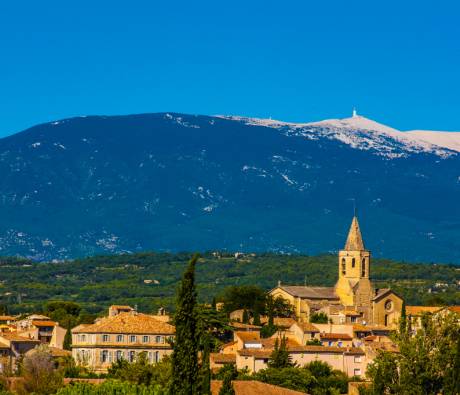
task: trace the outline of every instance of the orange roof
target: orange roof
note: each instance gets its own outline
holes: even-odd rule
[[[460,306],[449,306],[447,309],[452,312],[455,313],[460,314]]]
[[[250,324],[246,324],[238,322],[230,322],[229,325],[235,329],[251,329],[260,330],[261,327],[259,326],[254,325]]]
[[[247,331],[243,332],[235,332],[235,335],[244,342],[259,341],[260,341],[260,332],[254,331],[253,332],[249,331],[250,332]]]
[[[131,306],[125,305],[111,305],[110,308],[117,309],[123,309],[130,310],[134,310]]]
[[[31,322],[34,324],[32,325],[39,327],[45,327],[56,326],[57,324],[56,322],[52,321],[45,321],[39,320],[35,320]]]
[[[236,355],[234,354],[213,353],[212,353],[211,352],[210,357],[211,361],[215,363],[219,363],[223,364],[230,363],[236,363]]]
[[[308,333],[313,332],[320,332],[318,328],[312,324],[311,323],[301,322],[297,322],[297,324],[303,331]]]
[[[136,334],[164,334],[171,335],[175,333],[175,327],[167,323],[158,320],[152,316],[139,313],[134,314],[130,313],[121,313],[112,317],[106,317],[91,325],[80,325],[72,330],[72,333],[113,333]]]
[[[363,350],[359,348],[353,347],[339,347],[317,346],[312,345],[310,346],[298,346],[288,347],[289,353],[331,353],[340,354],[344,353],[349,354],[357,354],[361,355],[364,354]],[[253,356],[257,358],[269,358],[274,350],[266,349],[244,349],[236,352],[242,356]]]
[[[273,395],[304,395],[304,393],[281,387],[257,381],[236,380],[232,381],[233,387],[236,395],[252,395],[256,394]],[[218,395],[220,390],[222,386],[222,381],[213,380],[211,383],[211,391],[212,395]]]
[[[358,332],[371,332],[371,331],[370,327],[365,326],[361,324],[353,324],[353,331]]]
[[[9,320],[15,320],[15,317],[7,315],[0,315],[0,321]]]
[[[4,333],[0,334],[0,337],[2,337],[10,341],[17,342],[34,342],[38,343],[41,341],[21,336],[15,333],[10,332],[8,333]]]
[[[434,313],[442,309],[442,307],[432,306],[406,306],[406,314],[409,315],[413,315],[415,316],[420,315],[424,313]]]
[[[342,340],[352,340],[352,337],[345,333],[321,333],[320,336],[321,339]]]

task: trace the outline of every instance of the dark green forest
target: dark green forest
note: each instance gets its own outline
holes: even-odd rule
[[[11,314],[42,311],[45,302],[56,300],[75,301],[88,312],[100,314],[111,304],[127,304],[138,307],[139,311],[152,312],[162,305],[172,311],[177,285],[190,257],[190,253],[149,253],[108,256],[100,256],[61,262],[35,262],[19,258],[0,258],[0,302]],[[237,259],[233,255],[222,253],[217,257],[210,253],[204,253],[198,262],[196,277],[200,302],[209,302],[220,295],[225,287],[233,285],[257,285],[267,290],[271,289],[280,281],[285,284],[299,284],[333,286],[337,277],[337,259],[335,255],[310,256],[266,254],[246,255]],[[460,304],[459,282],[460,278],[460,267],[455,265],[407,263],[375,258],[372,262],[371,275],[376,288],[390,287],[406,299],[407,304],[428,304],[433,305]]]

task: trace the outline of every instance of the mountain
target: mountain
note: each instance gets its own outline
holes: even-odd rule
[[[41,260],[73,258],[92,254],[150,250],[181,251],[224,249],[231,250],[317,253],[337,250],[343,246],[351,217],[355,200],[366,245],[377,256],[417,261],[460,262],[460,133],[402,132],[360,116],[343,119],[300,124],[241,117],[157,113],[125,116],[87,116],[42,124],[0,140],[0,255],[18,254]]]

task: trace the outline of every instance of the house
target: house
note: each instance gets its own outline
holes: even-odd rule
[[[122,359],[132,362],[137,358],[140,353],[145,353],[150,363],[159,362],[164,356],[173,353],[170,341],[175,335],[175,327],[164,321],[163,316],[141,314],[133,309],[129,311],[124,311],[101,319],[92,324],[80,325],[72,330],[72,355],[78,365],[86,366],[96,372],[106,372],[113,362]]]
[[[320,338],[321,344],[326,346],[333,347],[350,347],[354,344],[352,344],[352,340],[353,340],[351,336],[345,333],[320,333]]]
[[[319,340],[319,330],[314,324],[303,322],[294,322],[284,334],[288,339],[294,339],[298,344],[303,345],[307,345],[307,342],[317,339]]]
[[[401,297],[388,288],[382,289],[375,288],[370,279],[371,269],[371,253],[365,248],[357,217],[354,215],[348,234],[344,249],[340,250],[338,256],[338,279],[334,287],[319,287],[277,284],[279,285],[269,292],[274,298],[280,297],[286,300],[292,307],[298,321],[309,322],[312,314],[316,312],[325,312],[333,323],[357,323],[379,325],[395,327],[400,318],[403,301]]]
[[[309,363],[318,360],[328,363],[334,369],[342,371],[350,377],[364,375],[366,367],[365,353],[361,348],[347,347],[309,346],[287,346],[290,359],[299,366],[304,366]],[[237,369],[248,369],[249,372],[254,373],[259,371],[268,367],[268,363],[273,349],[244,349],[237,351],[236,357],[236,365]]]
[[[224,354],[226,353],[211,353],[210,356],[210,366],[211,370],[216,371],[217,371],[225,365],[228,364],[236,364],[236,354],[234,353]]]
[[[58,322],[53,321],[49,317],[41,315],[30,315],[24,319],[16,322],[17,332],[21,336],[33,339],[38,340],[43,344],[62,349],[66,332],[67,330],[61,327]]]
[[[0,371],[3,372],[6,367],[14,368],[19,358],[35,347],[40,344],[39,340],[21,336],[16,333],[12,332],[10,333],[4,333],[0,334]]]

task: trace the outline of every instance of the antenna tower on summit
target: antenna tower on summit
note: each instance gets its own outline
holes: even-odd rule
[[[353,108],[352,115],[352,117],[357,117],[358,116],[357,113],[356,108]]]

